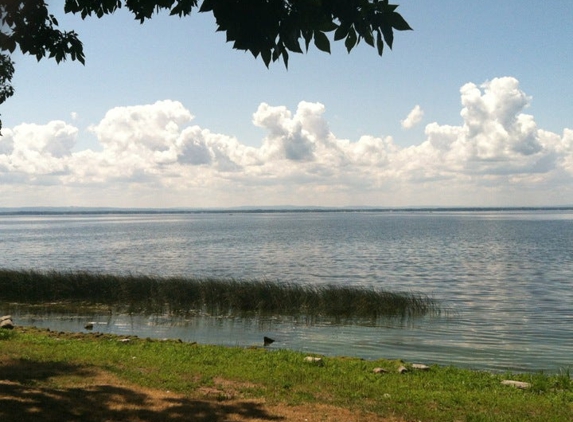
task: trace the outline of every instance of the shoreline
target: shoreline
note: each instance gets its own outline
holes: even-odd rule
[[[285,349],[295,352],[313,352],[329,357],[347,356],[372,361],[384,356],[393,359],[400,359],[444,367],[455,366],[461,369],[489,372],[499,374],[510,372],[514,373],[533,374],[541,372],[554,375],[569,367],[567,364],[559,364],[536,366],[532,363],[507,360],[507,356],[501,356],[499,360],[486,359],[479,355],[450,355],[444,352],[421,349],[417,351],[407,347],[391,347],[383,342],[380,347],[365,345],[364,333],[371,333],[370,324],[364,326],[351,324],[332,325],[327,318],[324,322],[297,320],[294,316],[266,319],[258,317],[232,317],[196,316],[188,317],[101,313],[72,313],[60,314],[56,312],[43,313],[42,306],[40,311],[34,315],[29,314],[25,317],[18,312],[13,312],[14,320],[19,326],[67,333],[124,336],[134,336],[158,341],[169,340],[225,347],[257,347],[263,345],[263,336],[268,336],[276,340],[269,350]],[[407,334],[411,331],[397,323],[392,332],[401,337],[400,332]],[[384,324],[380,329],[387,330],[389,326]],[[92,324],[90,328],[86,330],[86,324]],[[345,344],[341,335],[348,339]],[[352,338],[359,342],[354,344]]]

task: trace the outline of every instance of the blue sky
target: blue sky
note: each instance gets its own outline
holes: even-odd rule
[[[348,55],[342,43],[334,43],[330,56],[312,47],[306,55],[291,55],[288,71],[280,62],[267,67],[248,53],[233,50],[208,14],[195,14],[185,19],[160,15],[141,25],[124,11],[101,19],[63,15],[63,1],[49,2],[63,29],[76,29],[85,45],[86,63],[42,61],[16,55],[15,95],[0,107],[5,131],[0,143],[0,206],[65,205],[85,206],[200,207],[249,205],[404,206],[435,205],[484,206],[573,204],[573,43],[573,1],[561,0],[543,2],[524,0],[464,2],[451,0],[436,2],[403,0],[398,9],[415,30],[395,33],[394,49],[381,57],[363,42]]]

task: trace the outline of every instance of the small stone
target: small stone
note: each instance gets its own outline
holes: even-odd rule
[[[530,383],[512,380],[505,380],[501,381],[502,386],[503,385],[513,386],[513,387],[521,389],[526,389],[531,388],[531,384]]]
[[[125,343],[127,343],[131,341],[131,339],[127,338],[123,338],[125,339],[121,339],[120,342]]]
[[[0,322],[7,320],[12,320],[12,316],[10,315],[6,315],[1,317],[0,318]]]
[[[264,336],[264,345],[265,347],[270,345],[271,344],[275,342],[275,340],[271,338]]]
[[[320,365],[324,364],[322,358],[316,357],[308,356],[304,358],[305,363],[306,362]]]
[[[4,318],[0,321],[0,328],[5,329],[12,329],[14,328],[14,324],[11,318],[6,318],[2,317]]]
[[[400,366],[397,371],[397,372],[401,374],[409,371],[408,370],[405,366]]]
[[[87,323],[84,327],[87,330],[92,330],[94,327],[94,323],[92,322]]]
[[[421,370],[425,371],[430,369],[431,368],[427,365],[423,364],[412,364],[411,366],[412,368],[417,370]]]
[[[380,367],[377,367],[373,369],[373,373],[377,374],[381,374],[388,373],[389,371],[385,369]]]

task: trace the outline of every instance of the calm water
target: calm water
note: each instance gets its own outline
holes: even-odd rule
[[[88,270],[100,272],[269,279],[288,282],[349,284],[381,287],[391,290],[422,292],[441,300],[455,311],[455,315],[404,321],[388,321],[375,326],[360,323],[340,326],[327,321],[312,324],[287,318],[258,320],[207,318],[174,321],[166,318],[92,315],[50,316],[19,314],[16,322],[72,331],[81,330],[86,321],[97,320],[97,331],[156,337],[170,337],[207,343],[238,345],[261,344],[263,335],[275,338],[274,348],[286,348],[335,355],[350,355],[368,358],[401,358],[408,361],[466,366],[480,369],[526,371],[554,371],[573,366],[573,211],[497,212],[371,212],[247,213],[0,216],[0,267],[18,269]]]

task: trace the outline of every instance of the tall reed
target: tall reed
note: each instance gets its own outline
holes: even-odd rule
[[[0,302],[35,304],[55,302],[79,303],[110,306],[119,311],[134,313],[161,313],[182,314],[205,313],[213,315],[274,315],[349,318],[412,317],[440,313],[438,301],[423,294],[400,292],[394,292],[357,286],[333,285],[316,285],[273,282],[266,280],[241,280],[208,278],[156,277],[141,275],[118,275],[84,272],[33,271],[0,269]]]

